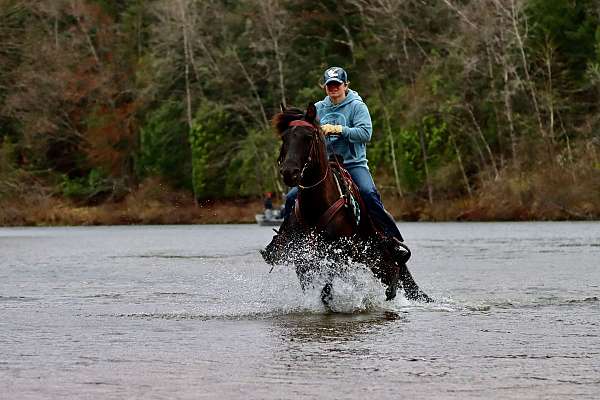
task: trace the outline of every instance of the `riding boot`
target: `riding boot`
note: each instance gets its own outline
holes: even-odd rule
[[[409,248],[402,242],[398,238],[389,236],[384,238],[384,242],[385,246],[391,253],[395,261],[400,264],[405,264],[409,260],[411,256],[411,252]]]

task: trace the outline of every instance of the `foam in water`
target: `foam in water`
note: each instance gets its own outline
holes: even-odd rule
[[[315,305],[319,304],[318,309],[321,310],[325,309],[333,312],[342,313],[355,313],[368,311],[381,308],[381,304],[385,301],[385,288],[364,265],[352,265],[348,268],[344,268],[343,272],[334,272],[329,268],[325,268],[320,271],[316,275],[311,277],[312,284],[303,292],[304,301]],[[326,308],[321,299],[321,291],[327,283],[331,283],[331,298]]]
[[[314,313],[334,312],[351,314],[378,311],[398,311],[403,308],[415,306],[415,303],[404,298],[400,290],[393,301],[385,301],[385,287],[364,264],[352,263],[341,269],[333,267],[332,263],[326,259],[319,262],[322,268],[311,273],[307,278],[311,282],[306,285],[304,292],[300,288],[300,284],[295,274],[286,274],[286,279],[293,279],[296,283],[291,287],[287,285],[285,292],[279,292],[278,300],[286,304],[280,304],[279,311],[285,313],[303,312]],[[321,298],[323,288],[327,283],[331,284],[331,299],[326,306]]]

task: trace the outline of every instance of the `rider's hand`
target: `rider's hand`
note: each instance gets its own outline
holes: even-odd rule
[[[321,126],[321,129],[324,135],[340,135],[342,132],[342,125],[338,125],[326,124]]]

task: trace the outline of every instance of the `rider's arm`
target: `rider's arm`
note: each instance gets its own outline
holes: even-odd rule
[[[352,143],[365,143],[370,141],[372,133],[372,124],[370,115],[367,107],[364,103],[360,102],[354,105],[352,127],[346,126],[342,126],[342,136],[348,139]]]

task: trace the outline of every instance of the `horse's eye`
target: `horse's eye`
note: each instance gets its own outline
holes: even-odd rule
[[[313,136],[312,132],[308,132],[303,135],[303,140],[308,141],[312,140]]]

